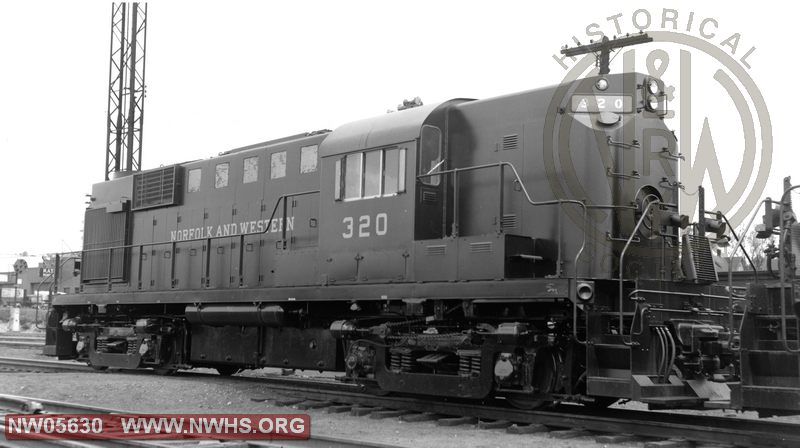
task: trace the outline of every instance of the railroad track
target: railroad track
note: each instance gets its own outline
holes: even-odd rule
[[[616,443],[638,440],[646,444],[657,436],[662,440],[669,439],[736,446],[791,447],[800,446],[800,425],[773,421],[674,413],[613,409],[598,410],[578,405],[561,405],[546,410],[528,411],[511,408],[498,398],[480,403],[409,396],[378,396],[366,393],[358,386],[329,379],[314,379],[274,375],[261,377],[234,376],[235,381],[249,381],[267,385],[276,396],[259,396],[250,398],[255,401],[271,401],[280,406],[293,406],[301,410],[316,409],[332,413],[348,412],[352,415],[367,416],[373,419],[396,418],[410,422],[436,420],[442,426],[475,425],[484,429],[507,428],[508,432],[525,433],[546,433],[553,438],[594,437],[600,443]],[[95,372],[90,368],[81,364],[51,361],[0,358],[0,370],[7,362],[25,370],[25,363],[31,362],[29,369],[35,371],[50,368],[54,371],[72,371]],[[219,377],[213,374],[194,372],[180,372],[183,377]],[[126,371],[126,373],[146,374],[146,371]]]
[[[43,334],[19,333],[0,333],[0,346],[7,346],[19,348],[39,348],[43,347],[45,343],[45,339]]]
[[[344,448],[403,448],[398,446],[313,434],[306,440],[257,441],[239,440],[224,441],[184,439],[167,441],[118,439],[112,440],[51,440],[9,441],[4,439],[5,428],[3,415],[8,414],[50,413],[55,414],[135,414],[134,412],[75,403],[12,395],[0,394],[0,447],[53,446],[71,446],[85,448],[120,446],[129,446],[147,448],[190,448],[196,446],[202,448],[246,448],[313,447]]]
[[[25,358],[0,357],[0,371],[31,372],[93,372],[93,369],[86,365],[68,361],[56,361],[29,359]]]

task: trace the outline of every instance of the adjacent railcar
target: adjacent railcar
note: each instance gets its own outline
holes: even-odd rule
[[[533,408],[558,400],[605,406],[621,398],[640,400],[654,407],[701,407],[727,399],[728,384],[739,383],[738,326],[745,318],[746,300],[738,297],[731,308],[730,290],[718,285],[711,253],[713,238],[724,231],[721,214],[692,225],[678,213],[677,142],[663,122],[667,104],[662,81],[639,73],[594,76],[571,83],[482,100],[459,99],[412,108],[318,132],[299,135],[225,152],[218,157],[133,173],[94,186],[85,222],[81,293],[57,297],[48,318],[47,354],[82,360],[96,367],[150,367],[163,374],[194,367],[213,367],[225,374],[264,366],[344,371],[346,378],[376,390],[480,399],[498,395],[517,407]],[[738,408],[754,407],[739,399]]]

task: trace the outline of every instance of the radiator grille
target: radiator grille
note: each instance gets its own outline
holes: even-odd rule
[[[108,280],[124,281],[127,268],[127,248],[110,249],[126,245],[128,240],[129,212],[107,213],[105,208],[87,210],[85,215],[84,230],[84,252],[82,256],[82,267],[81,271],[83,283]],[[95,250],[107,248],[109,250]]]
[[[509,135],[503,136],[502,141],[502,150],[513,150],[518,148],[519,142],[519,138],[518,134]]]
[[[180,190],[178,187],[180,183],[180,171],[178,166],[169,166],[161,169],[135,174],[133,184],[133,210],[143,209],[177,204]]]
[[[687,279],[699,282],[714,282],[718,281],[717,273],[714,265],[711,248],[709,240],[704,236],[687,234],[683,236],[684,249],[683,253],[684,261],[684,268]]]

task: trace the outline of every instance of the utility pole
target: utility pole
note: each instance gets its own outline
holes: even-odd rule
[[[570,57],[591,53],[595,55],[597,65],[600,69],[598,74],[604,75],[609,73],[610,53],[616,49],[624,47],[654,41],[646,32],[618,38],[615,36],[612,40],[605,36],[599,41],[591,43],[587,45],[581,45],[571,48],[563,47],[561,53]]]
[[[112,3],[110,63],[109,70],[106,156],[105,180],[109,180],[112,173],[140,171],[141,167],[143,116],[145,92],[145,67],[146,43],[147,5],[138,3]]]

